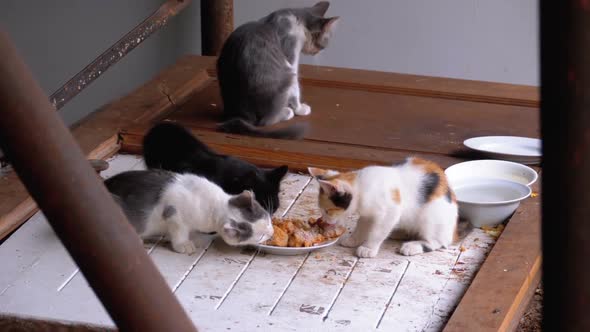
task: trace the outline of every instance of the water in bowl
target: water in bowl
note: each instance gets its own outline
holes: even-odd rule
[[[518,186],[511,185],[508,181],[497,181],[479,181],[472,183],[465,184],[455,187],[454,190],[458,200],[463,202],[480,203],[496,203],[509,201],[519,199],[525,194]]]

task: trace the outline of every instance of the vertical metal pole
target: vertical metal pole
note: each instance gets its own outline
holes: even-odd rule
[[[543,209],[543,248],[544,308],[543,331],[590,331],[590,45],[590,0],[565,1],[545,0],[540,2],[541,24],[541,121],[543,144]]]
[[[201,0],[201,23],[202,45],[202,55],[219,55],[225,41],[233,30],[234,19],[233,12],[233,0]]]
[[[142,246],[141,242],[88,163],[81,150],[26,66],[18,56],[16,50],[6,34],[0,31],[0,145],[21,179],[45,215],[62,242],[119,328],[125,331],[197,331]]]

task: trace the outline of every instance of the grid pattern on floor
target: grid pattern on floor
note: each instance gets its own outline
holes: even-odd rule
[[[146,243],[145,247],[167,282],[196,324],[205,331],[245,331],[262,330],[285,331],[307,329],[349,331],[388,330],[405,331],[440,331],[467,288],[496,240],[477,228],[460,243],[447,249],[412,257],[401,256],[397,253],[400,243],[388,239],[377,257],[370,259],[357,259],[351,249],[336,245],[307,255],[293,256],[267,255],[250,249],[229,247],[218,239],[212,239],[201,251],[189,256],[172,252],[165,242]],[[0,246],[0,261],[3,267],[0,277],[0,312],[45,318],[108,325],[113,323],[41,213],[37,213]],[[306,175],[290,174],[284,180],[280,196],[281,206],[276,215],[305,217],[318,215],[316,204],[318,185]],[[108,177],[126,170],[144,168],[142,160],[135,156],[119,155],[110,160],[110,168],[101,175]]]

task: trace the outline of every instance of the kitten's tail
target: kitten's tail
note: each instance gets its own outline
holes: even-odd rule
[[[234,118],[222,123],[218,127],[219,130],[223,132],[230,133],[269,138],[286,139],[293,139],[297,140],[303,138],[307,130],[307,125],[303,123],[296,123],[290,126],[284,128],[269,130],[265,130],[251,124],[239,118]]]
[[[458,242],[464,239],[473,229],[473,226],[470,221],[459,219],[455,233],[454,242]]]

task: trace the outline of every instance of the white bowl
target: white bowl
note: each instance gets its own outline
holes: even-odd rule
[[[452,188],[454,182],[460,181],[462,182],[466,180],[475,178],[482,179],[497,179],[511,181],[530,186],[535,183],[538,177],[537,173],[530,167],[514,162],[498,160],[476,160],[456,164],[446,169],[445,173]]]
[[[459,207],[459,215],[468,220],[476,227],[487,226],[496,226],[511,216],[518,207],[521,201],[530,196],[531,190],[529,186],[521,183],[500,179],[469,178],[459,181],[455,181],[451,187],[456,195]]]
[[[540,139],[524,137],[506,136],[485,136],[471,138],[464,141],[464,145],[471,149],[487,155],[495,159],[508,160],[526,164],[537,164],[541,161],[542,151],[542,142]]]

